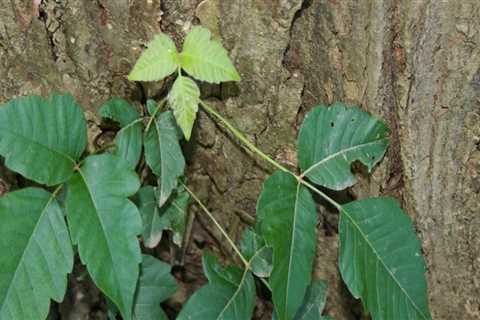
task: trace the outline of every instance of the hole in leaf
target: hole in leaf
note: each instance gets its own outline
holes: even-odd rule
[[[331,127],[334,127],[334,122],[332,122],[330,123]]]

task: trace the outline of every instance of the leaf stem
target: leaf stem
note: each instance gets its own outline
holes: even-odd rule
[[[204,102],[200,101],[201,106],[209,113],[211,114],[223,123],[223,125],[229,129],[231,133],[245,145],[249,149],[253,152],[259,155],[261,158],[270,163],[277,168],[285,172],[291,172],[286,168],[259,149],[252,143],[238,130],[227,120],[217,112],[211,107]]]
[[[251,142],[238,130],[227,120],[216,111],[210,106],[204,102],[200,101],[201,106],[209,113],[215,117],[238,139],[246,146],[249,150],[258,155],[264,160],[270,163],[277,168],[281,170],[294,176],[298,182],[309,188],[309,189],[318,194],[327,201],[331,204],[340,212],[342,208],[341,205],[323,192],[310,183],[304,180],[302,175],[298,175],[288,169],[266,154],[258,148]]]
[[[165,102],[166,104],[167,98],[163,98],[158,104],[157,107],[151,115],[151,116],[147,124],[144,132],[148,132],[149,129],[156,116],[157,113],[162,109],[163,109]]]
[[[236,253],[239,257],[247,269],[251,269],[249,263],[246,259],[242,254],[239,249],[235,244],[233,240],[231,239],[227,233],[218,222],[213,215],[206,207],[201,200],[197,197],[195,193],[188,188],[183,182],[180,182],[188,193],[190,194],[200,207],[207,215],[210,218],[217,228],[227,240]]]

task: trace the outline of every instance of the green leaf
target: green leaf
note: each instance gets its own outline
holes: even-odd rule
[[[135,168],[140,158],[142,149],[143,131],[143,125],[140,118],[140,115],[136,109],[123,99],[118,98],[114,98],[102,106],[100,110],[100,113],[103,118],[108,118],[117,122],[123,127],[116,135],[115,142],[117,147],[113,153],[114,154],[126,160],[130,164],[131,168]]]
[[[299,165],[304,175],[317,184],[335,190],[341,190],[353,185],[356,181],[355,177],[350,170],[351,163],[358,160],[368,167],[369,172],[383,157],[390,141],[386,135],[390,132],[384,123],[356,107],[348,108],[343,104],[337,103],[330,107],[318,106],[306,115],[299,134],[298,143],[298,155]]]
[[[0,319],[37,319],[42,320],[46,318],[49,310],[50,298],[60,303],[63,299],[67,285],[67,274],[71,272],[73,267],[73,252],[63,214],[53,194],[37,188],[28,188],[9,193],[0,198],[0,249],[2,253],[0,259]]]
[[[366,309],[370,311],[374,320],[387,319],[425,320],[432,319],[428,308],[427,287],[424,274],[426,270],[425,264],[421,252],[421,245],[414,232],[411,220],[401,209],[396,201],[392,198],[373,198],[352,202],[344,205],[341,212],[339,229],[340,239],[340,269],[342,277],[354,297],[361,298]]]
[[[279,320],[291,320],[301,305],[307,288],[311,280],[311,275],[316,246],[316,233],[317,215],[314,202],[308,190],[297,182],[294,176],[281,171],[277,171],[265,181],[257,206],[257,223],[267,244],[273,248],[273,269],[269,280],[272,290],[272,295]]]
[[[141,219],[136,206],[126,198],[135,194],[141,184],[135,173],[123,159],[109,154],[89,156],[77,173],[73,175],[68,184],[68,191],[66,203],[68,220],[73,243],[78,245],[78,249],[81,260],[87,267],[89,273],[95,283],[107,297],[111,299],[119,309],[124,319],[131,319],[133,301],[141,259],[140,249],[137,237],[142,231]]]
[[[160,34],[155,36],[153,40],[147,44],[147,49],[142,54],[136,63],[133,69],[127,78],[131,81],[156,81],[161,80],[174,72],[179,67],[179,58],[175,44],[170,37],[164,34]]]
[[[295,320],[322,320],[327,319],[322,316],[322,313],[326,302],[327,294],[327,282],[322,280],[312,282],[308,289],[302,306],[298,311],[295,317]]]
[[[181,67],[192,76],[199,80],[214,83],[218,83],[226,81],[240,81],[240,76],[230,60],[226,51],[220,42],[211,39],[211,34],[209,30],[199,26],[195,26],[187,35],[183,46],[183,50],[180,56]]]
[[[146,134],[144,141],[146,162],[152,170],[155,175],[159,177],[158,203],[159,207],[163,206],[176,186],[178,178],[184,174],[185,162],[178,140],[177,129],[172,113],[169,111],[161,114],[156,118]]]
[[[141,267],[141,271],[135,299],[134,310],[134,316],[136,320],[168,320],[167,316],[161,308],[159,304],[176,292],[178,286],[174,277],[170,274],[171,266],[151,256],[143,255],[143,259]]]
[[[177,318],[177,320],[203,320],[207,319],[212,320],[237,320],[252,319],[253,311],[255,304],[255,285],[253,277],[249,271],[232,266],[225,268],[221,268],[215,258],[211,257],[204,257],[204,269],[209,281],[209,283],[198,290],[191,296]]]
[[[100,109],[99,112],[102,117],[110,119],[119,123],[122,128],[128,125],[132,122],[140,118],[139,112],[131,105],[125,100],[120,98],[113,98],[105,103]]]
[[[272,269],[273,250],[265,244],[264,239],[251,229],[246,229],[243,234],[242,240],[240,244],[240,249],[245,258],[249,261],[252,271],[255,275],[259,277],[266,278],[270,276]]]
[[[136,195],[134,202],[138,205],[139,211],[143,221],[143,231],[142,236],[145,247],[149,248],[153,248],[157,246],[161,239],[164,228],[163,222],[161,224],[158,203],[155,196],[155,189],[151,186],[143,186]]]
[[[164,229],[172,230],[173,234],[173,242],[178,246],[182,245],[183,238],[185,231],[186,226],[189,202],[190,202],[190,195],[185,191],[183,187],[179,187],[175,192],[171,198],[160,210],[160,222],[163,226]]]
[[[178,124],[182,130],[186,139],[189,140],[191,136],[191,133],[198,109],[198,105],[200,100],[200,90],[195,82],[188,77],[178,76],[172,87],[168,97],[168,100],[173,109],[174,115]]]
[[[148,99],[146,103],[146,106],[149,114],[152,115],[154,114],[156,109],[157,109],[158,105],[158,104],[155,100],[151,99]]]
[[[59,184],[67,180],[72,175],[75,164],[86,147],[87,139],[86,123],[81,109],[70,95],[59,95],[53,94],[49,100],[36,96],[30,96],[17,98],[0,107],[0,155],[5,156],[5,165],[10,169],[19,173],[27,178],[50,186]]]
[[[186,191],[175,192],[174,197],[161,208],[158,207],[158,201],[156,197],[157,190],[151,186],[144,186],[138,192],[134,200],[138,206],[143,222],[143,236],[144,245],[148,248],[153,248],[157,246],[162,237],[163,230],[169,230],[173,231],[173,240],[176,245],[181,246],[185,230],[187,210],[189,202],[189,195]]]

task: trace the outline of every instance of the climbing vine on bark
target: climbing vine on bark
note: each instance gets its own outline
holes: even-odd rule
[[[166,98],[158,102],[149,99],[142,114],[122,98],[114,98],[101,107],[100,115],[118,123],[120,127],[112,147],[103,151],[86,154],[87,136],[86,122],[80,107],[70,95],[53,94],[48,98],[33,96],[16,98],[0,107],[0,151],[8,168],[35,182],[37,186],[10,192],[0,198],[0,248],[3,253],[0,259],[0,319],[46,319],[51,300],[62,302],[67,286],[67,275],[72,272],[74,256],[78,255],[96,285],[108,299],[112,315],[118,313],[125,319],[168,319],[159,304],[176,291],[177,285],[168,264],[141,252],[140,241],[148,248],[156,248],[166,230],[173,233],[172,245],[180,245],[185,232],[189,202],[195,201],[231,246],[242,264],[222,266],[214,255],[204,253],[203,266],[208,282],[189,298],[176,319],[251,319],[254,310],[257,282],[271,290],[275,320],[332,319],[323,314],[327,289],[325,281],[311,278],[316,246],[317,213],[312,193],[320,196],[339,211],[340,260],[339,265],[342,278],[353,296],[362,300],[364,308],[376,319],[432,319],[428,306],[424,259],[410,219],[395,199],[386,197],[362,199],[341,205],[321,189],[343,190],[357,183],[350,167],[356,160],[371,170],[383,157],[389,144],[389,130],[383,122],[356,107],[348,107],[341,103],[316,107],[306,115],[298,136],[299,174],[288,169],[261,151],[219,113],[201,98],[197,81],[216,83],[241,80],[222,45],[204,27],[194,27],[187,35],[181,53],[167,35],[160,34],[150,42],[129,75],[131,81],[158,81],[175,74],[176,78]],[[277,169],[265,181],[257,205],[255,227],[245,229],[240,245],[234,242],[208,209],[188,186],[184,174],[186,164],[180,144],[181,139],[190,140],[199,106],[222,125],[246,148]],[[139,172],[147,165],[158,182],[153,186],[139,179]]]

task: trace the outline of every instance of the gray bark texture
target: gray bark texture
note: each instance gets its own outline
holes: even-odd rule
[[[0,102],[25,94],[49,94],[54,90],[71,92],[88,113],[97,110],[101,103],[114,96],[121,96],[137,104],[146,98],[162,96],[168,83],[140,84],[129,82],[126,76],[148,40],[159,32],[166,32],[179,43],[192,25],[200,23],[211,29],[223,42],[242,76],[242,82],[218,86],[202,85],[203,94],[260,148],[286,165],[296,165],[296,134],[304,114],[316,105],[342,101],[359,106],[386,121],[392,129],[392,144],[386,157],[370,177],[357,167],[361,182],[342,196],[348,199],[390,194],[398,199],[414,220],[427,260],[430,304],[434,319],[480,319],[480,1],[476,0],[192,0],[122,0],[54,1],[0,0]],[[192,141],[185,146],[189,164],[189,182],[234,238],[239,239],[245,221],[254,216],[256,202],[263,180],[273,170],[267,164],[255,159],[204,113],[200,113]],[[318,248],[315,277],[328,279],[330,288],[326,312],[336,319],[367,319],[342,284],[337,269],[337,213],[319,207]],[[195,267],[182,287],[178,303],[187,298],[201,273],[198,263],[202,247],[207,244],[228,258],[233,256],[218,231],[198,211],[186,256],[186,268]],[[99,294],[91,291],[71,297],[75,311],[60,310],[65,319],[98,319],[88,307],[75,300]],[[12,175],[0,167],[0,191],[16,187]],[[269,319],[270,305],[258,304],[256,319]],[[72,290],[83,290],[73,283]]]

